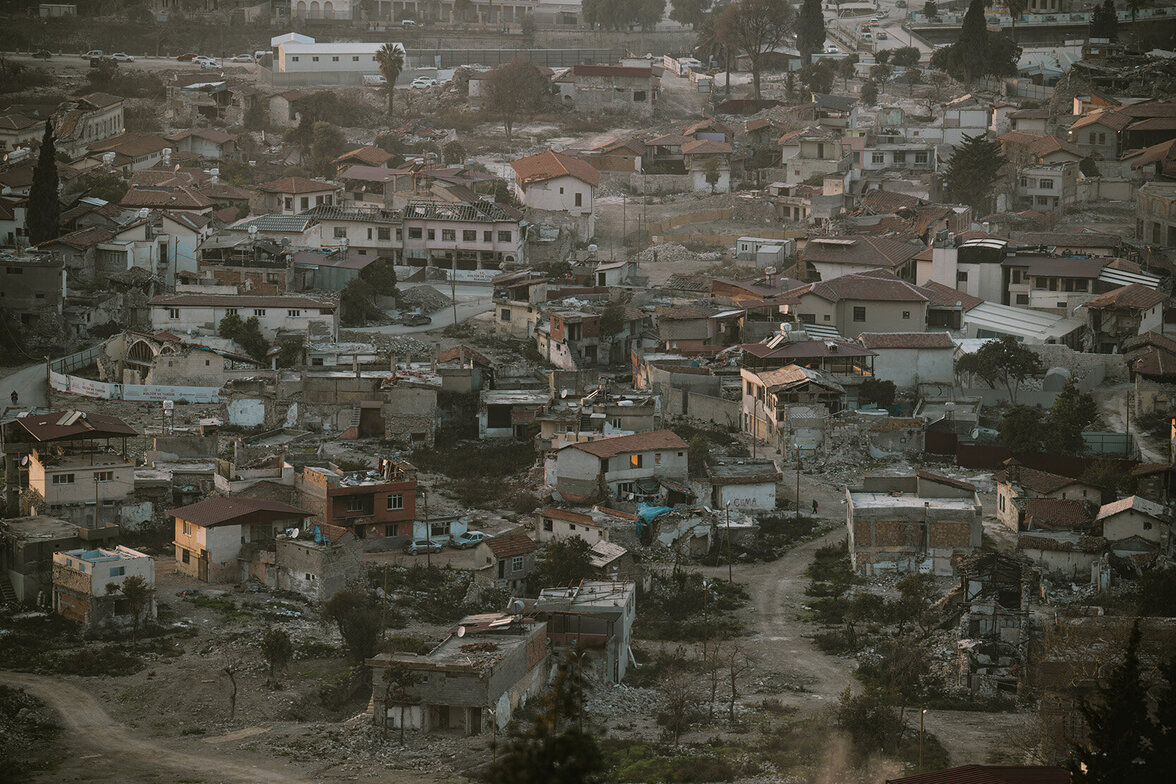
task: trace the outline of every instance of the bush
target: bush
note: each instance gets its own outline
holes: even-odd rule
[[[745,622],[734,614],[748,602],[749,596],[743,586],[716,579],[708,580],[709,595],[704,594],[702,573],[676,569],[669,574],[654,574],[652,587],[639,607],[635,634],[651,639],[678,640],[728,639],[743,634]]]

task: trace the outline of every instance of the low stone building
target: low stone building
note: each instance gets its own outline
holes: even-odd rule
[[[372,673],[372,714],[375,724],[452,735],[478,735],[493,722],[499,730],[505,729],[515,711],[543,692],[550,672],[546,624],[521,616],[494,613],[464,617],[445,639],[427,654],[383,653],[365,661]]]
[[[101,626],[127,614],[126,599],[121,594],[121,586],[128,578],[139,577],[150,587],[154,587],[154,559],[146,554],[120,545],[110,549],[76,549],[53,554],[53,610],[65,618],[80,622],[86,627]],[[140,612],[153,619],[157,611],[153,594]]]
[[[885,572],[931,572],[938,575],[954,575],[953,555],[971,553],[980,548],[982,533],[982,508],[975,486],[958,480],[919,471],[914,476],[892,477],[865,477],[860,488],[846,488],[847,524],[851,562],[856,573],[869,576]]]
[[[761,511],[776,509],[776,485],[782,478],[782,473],[773,460],[754,460],[748,459],[718,463],[707,467],[707,475],[712,487],[711,502],[714,507],[721,510],[729,507],[741,511]]]

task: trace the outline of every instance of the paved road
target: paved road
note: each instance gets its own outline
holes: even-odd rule
[[[15,390],[19,394],[18,408],[29,407],[42,407],[47,406],[46,394],[47,390],[45,365],[41,364],[34,364],[11,372],[0,378],[0,409],[11,407],[10,393]]]
[[[457,322],[462,323],[477,315],[493,310],[492,290],[490,286],[470,284],[458,284],[456,288],[457,312]],[[423,333],[441,330],[454,324],[453,306],[447,306],[431,314],[431,324],[413,327],[396,324],[355,328],[356,332],[390,335],[401,335]],[[452,296],[449,284],[442,282],[422,284],[414,284],[408,287],[419,285],[428,285],[448,297]]]
[[[57,678],[0,671],[0,683],[25,689],[45,702],[60,715],[65,731],[62,743],[90,754],[70,754],[62,766],[65,770],[80,765],[76,780],[56,770],[54,780],[234,782],[249,784],[310,784],[309,780],[296,777],[291,769],[279,761],[259,758],[257,764],[241,759],[230,759],[212,750],[202,749],[200,754],[187,753],[168,748],[143,738],[142,734],[116,722],[87,691]],[[118,771],[113,778],[90,778],[85,771]]]

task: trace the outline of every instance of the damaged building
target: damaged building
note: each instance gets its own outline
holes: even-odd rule
[[[1028,653],[1031,633],[1029,612],[1031,599],[1040,588],[1038,573],[1026,564],[1013,558],[994,552],[985,552],[961,558],[958,569],[960,580],[956,593],[961,601],[958,648],[959,684],[975,692],[1016,691]]]
[[[939,575],[953,575],[955,555],[972,553],[981,546],[982,528],[982,507],[973,484],[920,471],[913,476],[883,476],[865,477],[860,488],[846,488],[847,526],[851,561],[855,573],[869,576],[884,572],[929,572]]]

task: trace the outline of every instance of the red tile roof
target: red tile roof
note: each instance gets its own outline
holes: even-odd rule
[[[320,180],[314,180],[303,177],[288,177],[261,184],[255,187],[259,190],[272,193],[289,193],[293,194],[312,193],[319,193],[327,191],[337,190],[338,186],[333,183]]]
[[[914,285],[902,280],[886,270],[873,270],[868,272],[840,276],[826,281],[821,281],[784,294],[798,296],[809,293],[832,302],[844,300],[925,302],[930,300],[930,296]]]
[[[1084,304],[1089,308],[1100,308],[1113,307],[1146,310],[1169,299],[1166,295],[1142,285],[1133,283],[1092,298]]]
[[[1042,766],[1015,766],[965,765],[958,767],[887,780],[887,784],[1070,784],[1070,772],[1058,767]]]
[[[102,242],[109,241],[115,237],[115,233],[102,228],[94,227],[75,231],[57,238],[40,243],[37,247],[44,247],[56,244],[61,244],[79,250],[85,250]]]
[[[484,541],[494,556],[498,558],[504,558],[522,555],[533,552],[538,548],[535,542],[521,529],[515,529],[506,533],[494,536]]]
[[[1013,463],[994,475],[993,479],[998,483],[1007,482],[1018,485],[1025,489],[1039,494],[1046,495],[1075,484],[1080,484],[1079,480],[1031,468]]]
[[[586,162],[574,157],[549,150],[542,153],[512,161],[511,166],[514,170],[519,181],[523,183],[542,182],[564,176],[570,176],[594,187],[599,185],[600,179],[599,172]]]
[[[366,165],[380,167],[396,156],[378,147],[372,146],[366,146],[343,154],[335,159],[334,163],[338,164],[344,162],[354,160]]]
[[[660,430],[626,436],[619,436],[582,443],[573,444],[566,448],[578,449],[600,458],[609,458],[622,454],[649,451],[659,449],[684,449],[688,446],[685,441],[671,430]]]
[[[169,143],[160,136],[148,133],[125,133],[119,136],[90,144],[89,149],[92,153],[115,152],[134,158],[148,155],[170,147]]]
[[[892,268],[910,259],[923,250],[923,245],[880,237],[859,236],[817,238],[811,239],[806,243],[802,254],[804,261],[808,262],[865,265],[884,268]]]
[[[117,417],[86,412],[79,412],[66,410],[17,418],[12,421],[25,430],[35,441],[42,442],[65,440],[111,438],[137,435],[136,431]],[[82,416],[73,417],[74,413]]]
[[[579,524],[595,526],[599,524],[591,517],[584,514],[556,508],[548,507],[542,511],[541,517],[557,519]]]
[[[708,154],[724,154],[729,153],[733,150],[730,145],[724,142],[708,139],[690,141],[682,145],[682,152],[685,154],[697,155]]]
[[[983,299],[968,294],[934,281],[930,281],[919,288],[931,296],[929,306],[938,307],[953,307],[959,304],[966,312],[983,303]]]
[[[309,513],[278,501],[249,498],[212,497],[190,505],[168,510],[166,515],[207,528],[225,525],[274,522],[282,520],[292,520],[310,517]]]
[[[166,139],[174,142],[182,140],[189,137],[194,137],[206,140],[218,145],[223,145],[228,142],[237,140],[237,135],[225,132],[217,129],[207,128],[192,128],[164,137]]]
[[[866,193],[861,200],[861,205],[875,213],[890,214],[901,208],[909,208],[913,209],[924,204],[924,201],[916,197],[903,193],[874,189]]]
[[[1028,498],[1024,500],[1026,526],[1030,528],[1040,528],[1048,530],[1064,530],[1087,527],[1094,521],[1096,509],[1093,504],[1081,499]]]
[[[857,337],[868,349],[954,349],[955,345],[947,332],[895,332],[891,333],[862,333]]]
[[[184,185],[165,189],[141,188],[131,188],[123,196],[119,203],[122,206],[130,208],[175,209],[204,209],[212,207],[214,203],[212,199],[198,191]]]

